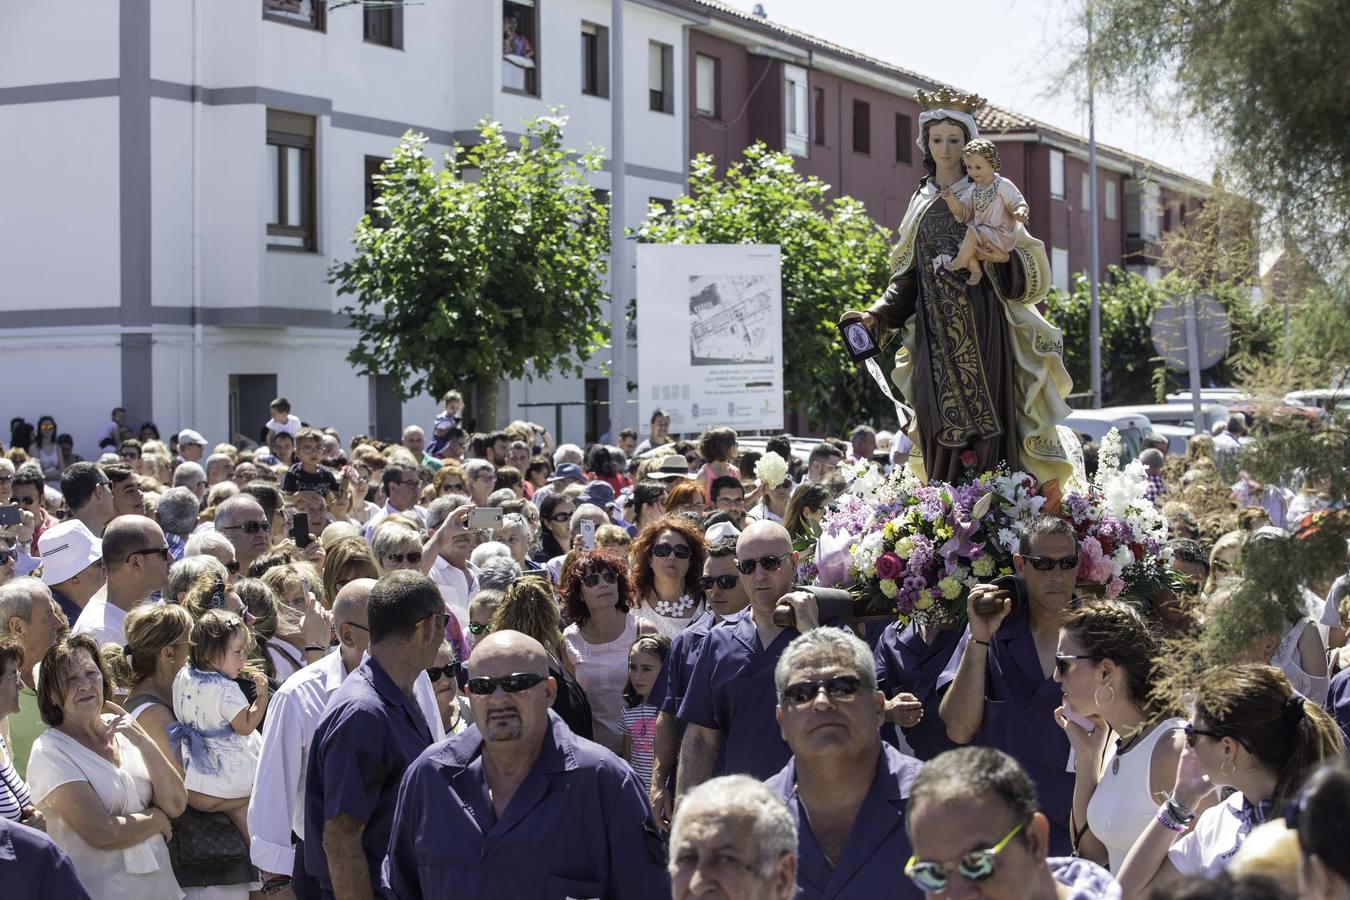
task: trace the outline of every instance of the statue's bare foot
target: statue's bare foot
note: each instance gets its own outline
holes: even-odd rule
[[[981,281],[982,273],[977,263],[970,271],[972,271],[966,282],[967,284],[972,286],[977,284]]]
[[[958,265],[953,261],[949,261],[944,263],[944,267],[947,271],[954,272],[959,271],[963,266]]]

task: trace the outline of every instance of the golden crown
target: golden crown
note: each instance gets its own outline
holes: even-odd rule
[[[985,105],[985,98],[973,93],[969,94],[943,87],[933,93],[920,89],[916,90],[915,96],[922,110],[945,109],[972,114]]]

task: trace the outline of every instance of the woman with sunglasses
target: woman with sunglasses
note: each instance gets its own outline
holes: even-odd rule
[[[1132,605],[1109,601],[1089,604],[1069,613],[1060,630],[1054,679],[1062,686],[1064,700],[1055,717],[1076,753],[1072,827],[1076,853],[1118,872],[1135,841],[1157,813],[1155,797],[1175,789],[1177,764],[1183,748],[1184,719],[1170,716],[1156,695],[1158,642],[1149,626]]]
[[[453,647],[448,641],[443,641],[439,649],[433,666],[426,671],[434,692],[441,722],[447,736],[462,733],[473,720],[467,697],[460,694],[458,682],[461,666]]]
[[[808,529],[818,524],[831,497],[830,491],[824,484],[810,483],[800,485],[793,491],[786,505],[782,523],[791,535],[794,541],[806,536]]]
[[[382,576],[398,570],[419,571],[423,555],[423,541],[421,533],[408,524],[397,521],[386,520],[376,528],[370,543],[380,564]]]
[[[1191,721],[1185,727],[1187,747],[1179,759],[1175,790],[1158,809],[1157,814],[1135,844],[1118,876],[1126,896],[1142,896],[1187,876],[1211,877],[1224,870],[1254,826],[1279,816],[1285,804],[1294,799],[1300,786],[1324,761],[1338,759],[1343,747],[1341,733],[1329,714],[1293,690],[1280,670],[1260,664],[1240,664],[1205,673],[1196,683]],[[1197,815],[1197,807],[1216,787],[1234,789],[1228,799]]]
[[[660,634],[672,639],[698,617],[704,609],[704,595],[700,581],[706,556],[706,544],[699,528],[682,516],[667,515],[644,529],[632,544],[629,555],[633,580],[639,599],[638,613]]]
[[[548,493],[539,506],[542,525],[539,548],[532,557],[537,563],[546,563],[567,553],[571,543],[570,520],[577,506],[574,498],[560,491]]]
[[[563,632],[563,663],[587,693],[592,710],[594,740],[617,754],[621,752],[620,716],[623,705],[622,691],[627,679],[628,651],[638,634],[651,629],[631,610],[637,596],[624,561],[610,551],[597,549],[575,553],[563,571],[560,588],[566,616],[573,622]]]
[[[1049,856],[1049,822],[1039,808],[1035,783],[1017,761],[1002,751],[987,747],[965,747],[943,753],[926,763],[913,782],[904,820],[914,853],[904,865],[904,874],[929,897],[981,897],[1002,900],[1051,900],[1067,896],[1079,900],[1119,900],[1122,891],[1108,872],[1086,859]]]
[[[589,740],[593,737],[593,713],[587,694],[561,661],[563,657],[559,607],[552,584],[543,575],[517,579],[499,599],[492,614],[489,627],[483,631],[516,631],[538,640],[548,655],[548,672],[555,680],[557,688],[552,708],[574,733]]]

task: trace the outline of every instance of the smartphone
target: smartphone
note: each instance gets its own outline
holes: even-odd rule
[[[6,527],[21,524],[22,519],[20,507],[16,504],[0,506],[0,527]]]
[[[489,530],[499,528],[503,520],[504,512],[500,507],[475,507],[470,514],[467,527],[471,530]]]
[[[291,530],[290,534],[299,549],[305,549],[310,543],[309,522],[307,513],[301,512],[295,512],[292,518]]]
[[[580,535],[583,548],[587,550],[593,550],[596,544],[595,539],[596,525],[594,521],[589,519],[583,519],[580,523]]]

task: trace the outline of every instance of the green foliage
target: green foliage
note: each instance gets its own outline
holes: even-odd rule
[[[409,132],[383,166],[376,182],[382,192],[372,216],[364,216],[355,229],[353,258],[332,268],[329,277],[356,300],[346,309],[361,337],[348,358],[364,374],[394,374],[404,397],[425,393],[437,394],[471,380],[482,388],[502,379],[554,372],[580,373],[583,361],[606,342],[604,275],[607,269],[608,219],[606,207],[596,201],[585,176],[600,169],[601,157],[591,152],[573,160],[563,145],[564,118],[554,115],[529,121],[517,147],[509,144],[499,123],[481,122],[479,143],[467,149],[456,144],[439,171],[425,152],[426,136]],[[479,409],[480,421],[492,411]]]
[[[1345,38],[1350,32],[1350,5],[1343,0],[1095,0],[1087,5],[1095,32],[1090,63],[1098,85],[1128,98],[1151,98],[1155,107],[1173,112],[1178,119],[1200,120],[1219,141],[1237,189],[1250,194],[1284,222],[1301,247],[1321,261],[1343,254],[1350,240],[1350,193],[1342,188],[1350,172],[1350,108],[1345,101],[1350,78],[1350,57],[1345,52]],[[1082,86],[1089,59],[1085,39],[1071,56],[1064,83]],[[1175,97],[1160,94],[1168,85],[1176,85]]]
[[[889,278],[889,233],[870,219],[861,203],[849,197],[826,201],[827,184],[796,173],[791,157],[759,143],[745,150],[745,158],[719,177],[713,159],[701,154],[691,165],[689,194],[676,199],[668,212],[655,207],[637,233],[638,241],[654,243],[778,244],[781,248],[784,313],[785,385],[789,405],[803,407],[814,425],[836,433],[860,421],[894,426],[894,410],[863,368],[850,362],[835,324],[842,311],[869,303],[883,292]]]
[[[1247,367],[1268,359],[1279,347],[1279,323],[1275,312],[1253,304],[1247,287],[1220,282],[1199,284],[1174,272],[1154,283],[1112,266],[1107,281],[1099,285],[1101,320],[1104,406],[1156,403],[1167,391],[1185,388],[1184,376],[1173,373],[1160,374],[1165,369],[1151,342],[1151,325],[1154,312],[1171,297],[1202,290],[1214,295],[1229,313],[1232,335],[1229,354],[1222,362],[1201,374],[1222,384],[1232,384]],[[1090,286],[1085,276],[1076,276],[1072,295],[1053,290],[1047,301],[1047,318],[1064,332],[1064,361],[1078,391],[1086,390],[1090,382],[1090,344],[1089,340]]]

